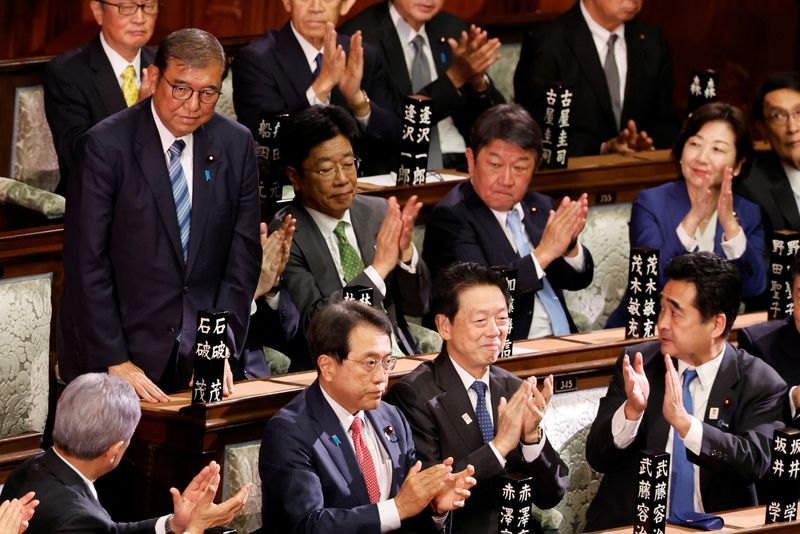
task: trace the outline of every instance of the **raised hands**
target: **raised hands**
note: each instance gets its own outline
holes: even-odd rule
[[[398,261],[411,261],[413,251],[411,239],[416,218],[422,206],[422,202],[417,202],[417,196],[413,195],[408,200],[402,210],[401,210],[396,198],[391,196],[388,200],[388,208],[382,224],[376,237],[376,247],[375,256],[372,265],[381,277],[385,279],[388,275],[397,265]]]
[[[536,442],[539,436],[538,429],[545,415],[553,394],[553,376],[552,374],[544,379],[542,392],[537,387],[537,381],[536,377],[532,377],[528,380],[530,391],[530,395],[527,400],[527,411],[523,423],[521,439],[525,442],[530,443]]]
[[[655,150],[653,139],[644,131],[638,132],[635,120],[629,120],[625,128],[623,128],[617,136],[607,141],[603,148],[603,153],[608,154],[614,153],[629,154],[641,151]]]
[[[288,261],[293,237],[296,227],[296,221],[292,216],[287,214],[280,228],[268,236],[266,224],[260,223],[260,237],[262,249],[262,257],[261,270],[254,298],[256,299],[268,293],[272,288],[277,286]]]
[[[534,254],[541,267],[545,269],[555,260],[565,255],[572,256],[578,253],[577,240],[585,226],[588,209],[588,197],[585,192],[577,201],[571,201],[568,197],[564,197],[555,211],[551,211],[540,241],[535,250]]]
[[[643,368],[642,354],[638,351],[634,356],[633,364],[631,364],[629,356],[627,354],[623,357],[622,366],[622,370],[624,382],[624,387],[627,399],[624,411],[627,420],[638,420],[642,415],[646,409],[650,391],[649,382]]]
[[[4,501],[0,507],[0,534],[20,534],[26,530],[37,506],[40,502],[34,499],[34,492],[30,492],[20,498],[8,500]]]
[[[343,47],[337,43],[337,33],[332,23],[328,22],[326,26],[326,31],[323,41],[323,55],[319,73],[311,86],[318,99],[323,102],[328,102],[333,89],[338,87],[346,101],[349,109],[358,117],[366,116],[370,110],[369,102],[362,91],[361,86],[363,75],[364,61],[363,44],[361,32],[357,32],[351,37],[349,55],[345,51]]]
[[[240,489],[238,493],[229,499],[217,505],[213,503],[218,487],[220,479],[220,465],[213,461],[198,473],[182,493],[175,488],[169,488],[173,501],[174,512],[170,525],[172,532],[202,532],[207,528],[226,524],[242,510],[249,494],[251,485],[247,484]]]
[[[737,236],[741,230],[733,208],[733,198],[732,183],[734,175],[732,167],[726,167],[724,173],[716,208],[719,222],[724,231],[724,239],[727,241]]]
[[[446,73],[456,88],[460,88],[465,84],[469,82],[473,90],[481,92],[488,89],[485,74],[488,68],[500,58],[500,42],[497,38],[489,39],[487,32],[472,24],[468,31],[463,31],[458,41],[452,38],[447,40],[453,52],[453,63]]]
[[[686,435],[691,427],[691,415],[686,410],[683,401],[683,390],[680,376],[669,355],[665,353],[664,357],[666,369],[665,378],[665,390],[662,411],[665,419],[683,439]]]

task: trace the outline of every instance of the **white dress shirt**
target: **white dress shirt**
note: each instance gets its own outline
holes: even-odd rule
[[[791,188],[793,192],[795,202],[800,210],[800,170],[782,161],[781,163],[785,172]]]
[[[181,154],[181,163],[188,188],[190,207],[192,202],[193,194],[193,133],[177,138],[171,133],[163,123],[157,113],[151,99],[151,109],[156,127],[159,135],[167,169],[169,169],[170,158],[169,149],[176,140],[180,139],[185,142],[185,146]]]
[[[123,84],[122,78],[122,74],[129,65],[134,66],[135,78],[135,82],[137,89],[141,84],[141,50],[139,50],[133,60],[129,62],[118,53],[110,46],[101,31],[100,38],[102,47],[111,65],[114,74],[121,88]]]
[[[598,53],[601,65],[605,68],[605,62],[608,51],[608,42],[612,33],[618,36],[614,49],[614,55],[617,65],[619,73],[620,91],[620,102],[624,109],[624,102],[627,72],[627,48],[624,29],[625,27],[624,23],[619,25],[613,32],[608,31],[593,19],[585,7],[583,0],[580,0],[580,8],[584,18],[588,26]]]

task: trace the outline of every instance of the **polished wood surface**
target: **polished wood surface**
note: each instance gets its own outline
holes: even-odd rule
[[[723,528],[713,532],[725,533],[748,534],[764,533],[775,534],[795,534],[800,531],[800,525],[797,521],[764,525],[766,510],[764,506],[760,506],[716,514],[722,517],[725,523]],[[697,533],[698,530],[668,524],[664,534]],[[633,531],[631,526],[616,529],[600,531],[595,531],[599,534],[601,532],[608,534],[629,534]]]

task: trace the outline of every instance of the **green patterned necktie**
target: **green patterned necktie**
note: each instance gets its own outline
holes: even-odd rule
[[[357,250],[354,249],[347,239],[345,232],[346,223],[343,220],[337,223],[333,233],[337,237],[340,257],[345,283],[349,283],[354,277],[364,270],[365,267]]]

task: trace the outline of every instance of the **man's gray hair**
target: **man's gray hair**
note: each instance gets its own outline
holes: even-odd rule
[[[201,29],[193,28],[187,28],[175,31],[167,35],[160,43],[155,56],[153,64],[159,69],[160,73],[165,72],[171,59],[181,61],[194,68],[204,68],[216,62],[223,67],[223,79],[227,64],[224,49],[214,35]]]
[[[80,376],[68,384],[58,400],[53,433],[53,442],[65,453],[81,460],[92,460],[101,456],[114,443],[130,440],[141,416],[140,400],[133,387],[123,379],[103,373],[89,373]]]

